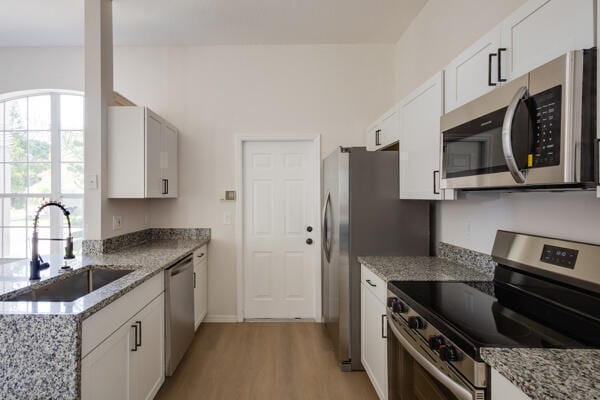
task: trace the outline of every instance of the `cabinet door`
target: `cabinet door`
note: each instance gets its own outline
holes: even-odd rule
[[[206,246],[204,246],[194,252],[194,302],[195,324],[195,329],[197,329],[207,314],[208,296],[208,265],[207,250]]]
[[[160,156],[160,160],[162,173],[162,178],[166,180],[166,193],[161,197],[173,198],[177,197],[178,193],[178,132],[174,127],[166,123],[162,124],[162,136],[161,138],[162,144]]]
[[[518,388],[505,378],[496,370],[492,368],[491,377],[491,400],[531,400],[531,398],[524,393]]]
[[[387,340],[385,337],[387,328],[385,318],[385,305],[379,302],[375,295],[361,283],[361,360],[366,371],[380,399],[387,399]]]
[[[440,188],[439,173],[441,147],[440,120],[443,108],[443,74],[440,72],[406,97],[401,104],[400,155],[400,199],[443,200],[443,192]]]
[[[506,79],[514,79],[570,50],[594,47],[594,0],[530,0],[505,20],[502,25],[502,45],[507,49],[503,59],[502,71],[506,71]]]
[[[128,325],[137,325],[138,345],[137,350],[131,353],[131,400],[148,400],[153,398],[160,388],[165,379],[164,342],[164,294],[161,294],[137,314],[132,319]]]
[[[398,113],[396,108],[394,108],[387,112],[383,117],[380,124],[381,129],[380,136],[381,147],[386,147],[394,143],[399,141],[399,118]]]
[[[161,118],[148,109],[146,109],[146,138],[145,142],[146,150],[146,161],[145,177],[146,187],[146,197],[163,197],[164,188],[162,179],[161,158],[160,156],[162,147],[161,134],[163,122]]]
[[[82,360],[81,383],[81,395],[83,400],[130,399],[130,362],[131,350],[134,343],[134,336],[130,324],[124,324]]]
[[[377,138],[379,127],[377,124],[373,124],[367,129],[366,136],[366,143],[367,151],[375,151],[381,146],[377,144],[378,142],[378,138]]]
[[[445,111],[446,113],[494,89],[498,84],[497,78],[498,72],[498,60],[497,53],[500,46],[501,32],[500,26],[487,34],[453,60],[444,70],[445,96]]]

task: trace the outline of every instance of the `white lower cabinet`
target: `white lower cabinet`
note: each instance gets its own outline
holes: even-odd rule
[[[492,368],[491,377],[491,400],[531,400],[531,398],[524,393],[518,388],[505,378],[496,370]]]
[[[194,259],[193,263],[194,275],[194,315],[195,329],[197,329],[207,314],[208,298],[208,261],[207,246],[205,245],[194,252]]]
[[[128,400],[148,400],[154,398],[165,379],[164,340],[164,295],[160,282],[163,275],[159,275],[116,301],[85,321],[82,330],[83,353],[81,379],[81,398],[85,400],[117,399]],[[107,337],[100,338],[98,334],[106,328],[111,332]],[[122,315],[136,313],[123,323]],[[119,324],[115,331],[111,327],[115,322]],[[153,299],[147,298],[155,295]]]
[[[385,287],[385,282],[376,277],[365,274],[366,267],[362,266],[363,272],[361,282],[361,361],[374,387],[376,392],[380,399],[387,399],[388,395],[387,378],[387,333],[386,306],[378,296],[376,292],[377,288]]]
[[[130,329],[129,325],[123,325],[93,351],[82,360],[81,388],[81,393],[82,399],[91,400],[118,399],[130,399],[130,368],[131,358]]]

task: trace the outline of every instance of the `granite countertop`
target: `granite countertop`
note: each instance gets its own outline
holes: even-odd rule
[[[493,279],[493,274],[485,271],[472,268],[444,258],[436,257],[385,256],[366,256],[362,257],[358,257],[359,262],[365,265],[374,273],[385,281],[401,280],[430,281],[489,281]]]
[[[534,400],[600,400],[600,350],[580,349],[557,349],[523,348],[510,349],[502,348],[483,348],[480,353],[483,360],[527,395]],[[359,262],[365,265],[378,276],[386,281],[399,280],[412,281],[489,281],[493,280],[493,272],[486,266],[487,262],[473,262],[473,267],[444,258],[436,257],[358,257]],[[456,253],[461,259],[472,260],[483,258],[481,254],[458,248],[450,250],[450,254]],[[478,268],[479,264],[483,264],[483,268]]]
[[[515,349],[483,348],[480,355],[486,363],[496,370],[534,400],[600,400],[600,350],[580,349]]]
[[[64,272],[60,268],[65,261],[59,257],[49,257],[51,268],[41,271],[42,280],[35,282],[29,281],[29,260],[22,260],[0,265],[0,315],[76,315],[80,320],[86,318],[147,280],[201,246],[208,243],[209,239],[189,240],[170,240],[155,240],[139,245],[100,255],[80,257],[74,260],[68,260],[69,265],[74,269]],[[131,269],[132,272],[115,281],[71,302],[54,302],[2,301],[17,295],[78,273],[94,268]]]

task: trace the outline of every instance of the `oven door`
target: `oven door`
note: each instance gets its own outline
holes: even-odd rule
[[[395,320],[392,314],[388,313],[388,400],[482,400],[486,399],[485,389],[478,389],[473,387],[456,372],[451,369],[447,364],[437,360],[429,354],[429,349],[423,346],[404,325]]]

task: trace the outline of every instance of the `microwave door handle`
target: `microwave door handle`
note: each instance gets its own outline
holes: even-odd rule
[[[511,174],[516,183],[520,184],[525,183],[526,178],[523,172],[519,168],[514,157],[512,146],[512,127],[515,114],[520,101],[528,97],[528,91],[527,87],[523,86],[517,90],[507,109],[502,126],[502,146],[505,160]]]
[[[473,400],[473,396],[471,392],[451,379],[427,359],[406,340],[398,330],[394,323],[391,323],[391,319],[387,326],[391,329],[394,335],[400,343],[408,352],[427,372],[456,396],[460,400]]]

